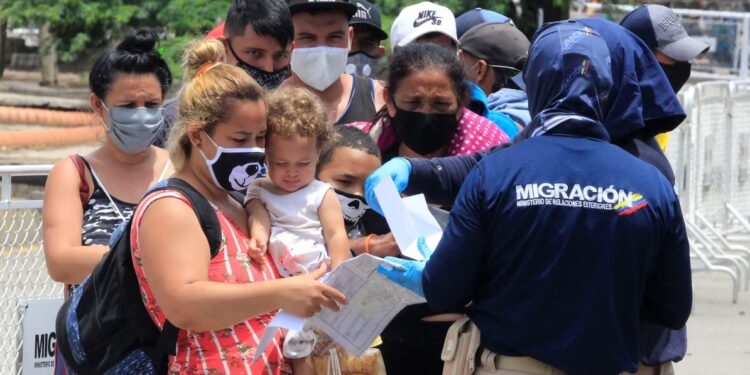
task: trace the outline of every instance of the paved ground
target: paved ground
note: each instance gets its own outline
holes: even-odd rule
[[[742,291],[737,304],[731,304],[731,282],[725,275],[703,272],[694,274],[694,291],[695,295],[693,313],[688,323],[689,348],[686,358],[675,366],[678,375],[750,375],[750,297],[750,292]],[[26,149],[10,149],[0,151],[0,165],[17,164],[51,164],[55,161],[72,153],[86,154],[96,148],[96,144],[58,148]],[[32,85],[0,83],[0,91],[4,91],[7,98],[14,99],[33,99],[33,96],[47,96],[46,88],[37,88]],[[29,199],[40,199],[43,187],[37,183],[14,185],[15,197]],[[74,93],[72,88],[64,97],[74,99],[63,104],[73,106],[80,105],[83,98],[79,93]],[[27,126],[20,128],[6,126],[3,130],[29,130],[33,128]],[[75,84],[75,77],[69,77],[71,82]],[[5,98],[1,95],[0,102]]]
[[[716,273],[698,272],[693,275],[694,291],[694,301],[693,312],[687,325],[688,337],[688,353],[685,359],[675,366],[677,375],[750,375],[750,292],[742,291],[737,304],[731,304],[731,282],[728,276]]]
[[[85,144],[59,148],[42,148],[20,149],[12,149],[0,151],[0,165],[36,164],[52,164],[61,158],[74,153],[85,154],[89,153],[101,145],[96,144]],[[5,127],[0,125],[0,128]]]

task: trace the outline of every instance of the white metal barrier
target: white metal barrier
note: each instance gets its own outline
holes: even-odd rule
[[[729,275],[733,282],[733,300],[736,301],[743,281],[747,289],[750,253],[739,241],[750,242],[750,81],[700,83],[686,89],[679,96],[688,116],[684,123],[671,133],[666,153],[673,167],[690,240],[694,270],[721,272]],[[13,199],[12,179],[21,176],[44,176],[52,169],[50,165],[33,166],[0,166],[0,375],[21,374],[21,321],[28,301],[58,298],[62,295],[62,285],[51,281],[46,271],[42,245],[41,220],[42,201]]]
[[[691,244],[691,252],[694,259],[694,270],[705,270],[723,272],[731,277],[733,284],[733,302],[737,300],[739,291],[743,285],[746,291],[750,285],[750,250],[745,246],[750,240],[750,178],[750,81],[720,81],[701,83],[687,89],[679,96],[689,118],[673,133],[667,151],[667,156],[674,167]]]
[[[689,9],[673,8],[673,11],[681,17],[681,22],[689,34],[700,39],[710,46],[710,50],[700,58],[693,62],[693,77],[713,79],[750,78],[750,13],[742,12],[719,11],[706,9]],[[621,4],[613,4],[605,5],[600,2],[574,1],[572,7],[571,18],[593,17],[602,17],[618,22],[629,12],[633,10],[636,6]],[[637,3],[645,3],[644,0]]]
[[[22,321],[28,301],[62,297],[63,286],[50,280],[46,269],[42,246],[41,217],[42,202],[38,200],[14,200],[12,188],[12,178],[22,176],[46,176],[51,168],[51,165],[31,166],[0,166],[0,374],[21,374]],[[49,340],[44,345],[49,346]]]

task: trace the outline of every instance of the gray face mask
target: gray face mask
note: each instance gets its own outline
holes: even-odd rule
[[[164,108],[131,108],[117,107],[109,108],[102,102],[103,107],[107,109],[109,120],[109,127],[108,132],[116,146],[126,153],[138,153],[147,149],[153,142],[158,135],[164,121]]]
[[[370,56],[363,52],[357,52],[349,55],[347,60],[346,73],[368,78],[374,78],[381,73],[382,67],[381,68],[380,58]]]

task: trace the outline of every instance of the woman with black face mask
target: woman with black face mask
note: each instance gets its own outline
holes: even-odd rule
[[[462,66],[455,54],[448,50],[435,44],[415,42],[397,49],[388,68],[388,77],[383,95],[385,104],[371,123],[357,123],[353,125],[367,132],[376,140],[383,154],[384,162],[395,156],[432,158],[442,156],[465,155],[484,150],[496,145],[509,142],[509,137],[493,123],[463,107],[467,94]]]
[[[366,131],[376,140],[385,161],[397,156],[417,158],[426,158],[472,154],[510,141],[508,136],[492,122],[464,108],[463,104],[468,95],[463,68],[455,53],[435,44],[414,42],[396,50],[388,69],[388,77],[384,90],[385,105],[371,123],[357,123],[353,125]],[[433,311],[425,304],[406,307],[388,326],[381,336],[383,344],[379,347],[384,357],[387,374],[441,374],[443,364],[440,355],[448,327],[460,316],[461,310]]]

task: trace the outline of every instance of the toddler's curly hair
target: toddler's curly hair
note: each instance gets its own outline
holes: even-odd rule
[[[279,136],[285,138],[290,138],[294,136],[315,137],[317,149],[320,149],[333,139],[334,133],[333,126],[329,123],[326,109],[322,102],[315,94],[308,90],[300,87],[287,86],[278,89],[270,94],[267,99],[268,106],[267,129],[268,138]]]

